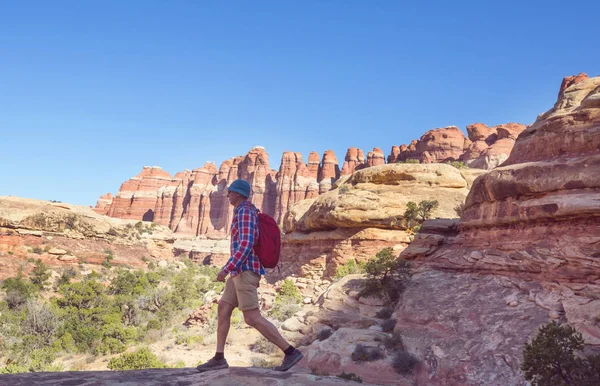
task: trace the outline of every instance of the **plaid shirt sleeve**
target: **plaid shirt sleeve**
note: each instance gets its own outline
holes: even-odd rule
[[[237,226],[239,241],[237,248],[233,251],[231,257],[222,270],[228,273],[234,270],[238,270],[241,266],[251,255],[255,240],[255,231],[257,227],[257,217],[251,207],[245,206],[241,206],[237,215]]]

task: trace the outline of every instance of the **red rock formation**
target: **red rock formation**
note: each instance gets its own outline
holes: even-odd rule
[[[320,158],[317,152],[313,151],[309,154],[308,163],[308,175],[306,176],[317,179],[320,166]]]
[[[458,160],[465,162],[470,167],[489,170],[497,166],[507,159],[511,151],[517,136],[525,129],[524,125],[516,123],[509,123],[493,127],[489,127],[481,123],[475,123],[467,126],[468,138],[465,138],[462,132],[454,126],[428,131],[419,141],[413,140],[410,145],[393,146],[387,158],[388,163],[405,162],[411,159],[426,163],[444,162]]]
[[[359,169],[364,166],[365,162],[364,154],[362,150],[354,147],[352,147],[347,150],[344,163],[341,171],[341,175],[348,175],[352,174],[355,170]]]
[[[455,237],[439,237],[436,245],[424,255],[430,255],[432,264],[461,269],[495,272],[510,272],[528,279],[550,280],[599,285],[600,266],[592,256],[597,256],[600,231],[600,178],[600,76],[573,83],[561,92],[560,97],[552,109],[538,117],[536,122],[519,135],[510,156],[503,165],[477,178],[474,182],[466,201],[459,234]],[[434,240],[422,231],[415,241],[421,243]],[[600,345],[600,329],[593,334]]]
[[[416,151],[420,156],[419,160],[423,163],[430,163],[451,161],[459,159],[463,152],[464,145],[466,138],[459,128],[454,126],[431,130],[421,137],[416,146]]]
[[[367,156],[367,162],[366,166],[369,167],[374,166],[381,165],[385,164],[385,158],[383,152],[380,148],[374,148],[373,151],[370,151]]]
[[[331,189],[333,184],[340,176],[340,172],[337,159],[333,150],[328,150],[323,153],[322,163],[319,169],[318,175],[319,187],[319,194],[323,193]]]
[[[475,123],[466,127],[471,143],[465,152],[459,159],[470,167],[489,170],[494,168],[501,164],[507,159],[511,152],[516,139],[521,132],[527,127],[517,123],[509,123],[489,128],[485,124]]]
[[[170,174],[159,167],[153,167],[145,166],[140,174],[123,183],[117,194],[113,199],[107,214],[112,217],[116,217],[126,219],[139,219],[147,221],[153,221],[154,217],[154,210],[156,205],[158,189],[172,180]]]
[[[101,196],[98,200],[96,206],[96,207],[92,209],[97,213],[102,215],[106,215],[107,214],[111,204],[113,200],[113,196],[110,192]]]
[[[276,184],[275,179],[276,171],[270,169],[269,165],[268,156],[264,148],[256,146],[252,149],[240,163],[238,172],[239,178],[246,180],[250,183],[252,193],[251,198],[253,203],[262,211],[272,216],[275,214],[276,188]]]
[[[569,87],[582,81],[589,79],[588,75],[582,72],[577,75],[569,76],[568,76],[564,78],[561,84],[558,95],[558,100],[561,100],[563,96],[564,91]]]

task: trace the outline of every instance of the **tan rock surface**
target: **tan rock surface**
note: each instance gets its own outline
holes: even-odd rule
[[[126,265],[140,267],[147,265],[141,259],[145,257],[150,260],[159,258],[172,259],[174,235],[167,227],[134,221],[112,218],[98,214],[91,208],[60,203],[14,197],[0,197],[0,280],[15,275],[21,267],[26,274],[34,267],[30,261],[39,259],[52,268],[78,263],[101,264],[106,258],[106,250],[110,249],[114,255],[113,265]]]
[[[468,192],[468,182],[459,170],[449,165],[441,164],[387,164],[368,168],[357,171],[343,184],[334,190],[320,195],[304,215],[296,220],[295,230],[303,232],[319,230],[329,230],[339,228],[368,227],[376,227],[390,229],[404,229],[402,218],[408,201],[438,200],[441,206],[432,213],[432,217],[454,217],[454,207],[463,202]]]

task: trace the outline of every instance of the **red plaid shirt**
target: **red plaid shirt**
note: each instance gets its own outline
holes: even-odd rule
[[[222,270],[229,274],[232,277],[239,275],[243,271],[249,270],[261,275],[265,275],[266,273],[259,260],[253,250],[254,243],[258,235],[258,212],[255,206],[249,201],[245,201],[236,207],[233,213],[233,218],[231,226],[231,242],[230,246],[231,256]]]

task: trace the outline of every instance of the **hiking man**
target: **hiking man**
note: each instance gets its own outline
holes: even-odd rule
[[[229,367],[224,357],[224,351],[226,340],[230,327],[230,321],[233,310],[237,306],[242,312],[246,323],[256,329],[268,340],[280,348],[285,354],[282,364],[273,370],[286,371],[300,361],[303,357],[302,353],[287,342],[272,323],[260,314],[257,289],[262,275],[267,274],[253,250],[258,231],[258,209],[247,199],[250,195],[250,184],[244,180],[238,179],[229,186],[227,196],[230,203],[235,207],[231,226],[231,237],[230,258],[217,276],[217,281],[225,281],[226,275],[230,275],[218,305],[217,347],[215,356],[206,363],[198,366],[197,370],[201,372],[220,369]]]

